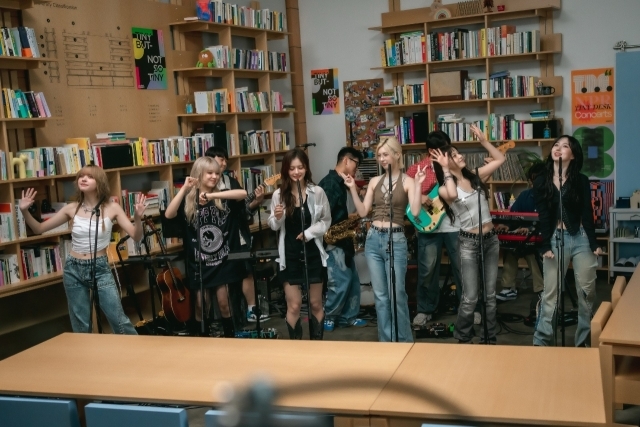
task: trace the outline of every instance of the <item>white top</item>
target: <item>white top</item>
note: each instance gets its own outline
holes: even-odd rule
[[[307,203],[311,216],[311,225],[303,232],[307,241],[313,239],[321,254],[322,265],[326,268],[328,256],[323,245],[323,236],[329,228],[331,224],[331,209],[326,195],[323,189],[316,185],[310,184],[306,186]],[[285,248],[284,245],[286,232],[284,225],[286,217],[286,213],[282,216],[280,220],[276,219],[274,212],[277,205],[280,204],[280,189],[278,189],[272,194],[271,205],[271,213],[268,219],[269,226],[274,230],[279,231],[278,246],[279,258],[275,260],[280,266],[280,270],[284,270],[286,266]]]
[[[460,228],[465,231],[471,230],[478,227],[478,197],[477,190],[474,190],[471,194],[458,187],[457,187],[458,196],[451,206],[451,207],[454,212],[456,219],[460,221]],[[484,195],[484,192],[481,192],[480,199],[480,207],[482,218],[482,224],[488,223],[492,221],[492,218],[490,214],[488,202]]]
[[[74,216],[72,232],[72,250],[77,253],[84,254],[91,254],[95,243],[96,218],[87,218],[76,215]],[[110,242],[113,223],[109,217],[100,217],[98,227],[97,252],[107,248]]]

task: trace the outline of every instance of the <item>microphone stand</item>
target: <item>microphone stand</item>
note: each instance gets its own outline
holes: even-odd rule
[[[303,251],[304,273],[304,281],[303,290],[307,290],[307,303],[309,330],[310,337],[314,336],[313,335],[312,326],[312,318],[311,320],[312,313],[310,303],[310,286],[308,272],[308,266],[306,246],[306,240],[304,234],[305,228],[303,195],[301,189],[300,180],[298,180],[297,184],[300,206],[301,225],[302,235]],[[318,327],[324,327],[321,323]]]
[[[485,346],[489,344],[487,314],[487,296],[485,276],[484,244],[483,239],[483,228],[482,217],[481,202],[482,192],[480,188],[477,189],[478,197],[478,218],[479,222],[478,231],[478,250],[476,256],[479,269],[479,284],[483,295],[481,307],[482,311],[483,334]],[[479,180],[480,178],[478,168],[476,166],[476,175]]]
[[[89,238],[90,251],[92,256],[91,265],[91,269],[92,283],[91,287],[92,291],[91,295],[91,307],[95,308],[97,329],[98,327],[98,333],[103,333],[100,317],[100,306],[97,282],[96,266],[97,258],[97,244],[99,227],[100,209],[102,202],[101,200],[98,205],[93,209],[90,219],[90,223],[94,213],[96,216],[96,222],[93,251],[91,251],[91,239]],[[93,320],[90,308],[89,317],[89,325],[88,332],[91,333],[93,326]]]
[[[201,304],[200,310],[201,312],[201,320],[200,322],[201,326],[200,330],[201,336],[205,336],[205,325],[204,308],[206,299],[204,294],[202,272],[202,260],[201,241],[200,230],[201,224],[200,205],[199,200],[200,192],[199,188],[196,188],[196,196],[195,200],[196,206],[196,213],[197,219],[195,224],[197,241],[197,250],[196,252],[198,257],[197,261],[198,267],[198,275]]]
[[[389,272],[389,281],[391,293],[390,298],[390,306],[393,324],[391,336],[393,342],[399,342],[398,331],[399,333],[396,295],[396,281],[395,272],[394,249],[392,227],[393,229],[393,215],[392,194],[393,190],[392,185],[392,170],[391,165],[388,166],[389,184],[388,190],[389,192],[389,221],[390,221],[388,233],[389,234],[388,249],[390,265]]]
[[[557,292],[555,326],[554,331],[557,331],[558,323],[560,320],[561,341],[563,348],[565,345],[565,318],[564,295],[566,284],[565,285],[564,262],[564,230],[556,226],[556,247],[558,256],[557,275]],[[560,219],[562,223],[563,201],[562,197],[563,193],[562,168],[562,159],[558,158],[559,197],[559,205]],[[557,345],[557,334],[555,339],[556,347]]]

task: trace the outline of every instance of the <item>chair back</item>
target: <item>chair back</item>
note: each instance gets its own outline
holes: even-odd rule
[[[172,408],[148,406],[142,406],[119,404],[107,404],[91,403],[85,407],[86,427],[139,427],[143,426],[164,427],[188,427],[188,422],[186,410],[181,408]]]
[[[599,341],[601,333],[613,311],[612,303],[605,301],[603,301],[600,305],[594,316],[591,321],[591,347],[596,348],[600,347],[600,341]]]
[[[0,425],[3,427],[39,427],[43,426],[52,427],[80,427],[79,419],[76,404],[73,400],[34,398],[18,397],[0,396]]]
[[[615,308],[621,297],[627,284],[626,278],[623,276],[618,276],[615,281],[612,290],[612,296],[611,301],[612,305],[612,309],[616,309]]]

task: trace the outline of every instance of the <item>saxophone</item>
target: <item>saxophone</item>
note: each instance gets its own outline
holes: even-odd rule
[[[354,242],[355,245],[360,237],[360,234],[357,229],[360,223],[360,218],[356,217],[355,218],[347,219],[331,226],[324,236],[325,243],[332,245],[341,240],[347,238],[351,238]]]

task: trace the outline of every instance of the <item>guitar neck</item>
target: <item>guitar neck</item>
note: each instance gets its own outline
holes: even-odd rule
[[[260,183],[256,189],[250,193],[248,195],[245,199],[245,204],[249,204],[253,202],[256,198],[255,192],[258,188],[262,187],[266,187],[268,185],[265,183]]]

